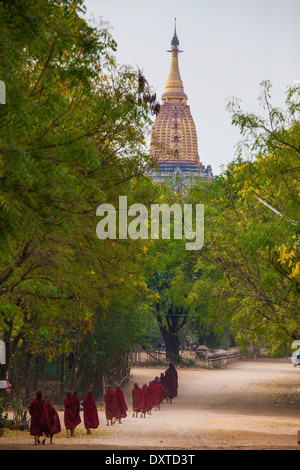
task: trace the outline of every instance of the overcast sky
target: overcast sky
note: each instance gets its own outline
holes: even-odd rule
[[[174,29],[174,18],[177,18],[177,35],[180,43],[178,47],[184,51],[179,57],[179,67],[185,91],[197,131],[199,156],[204,165],[211,164],[214,174],[221,173],[221,165],[226,165],[235,157],[235,146],[240,138],[238,129],[232,126],[230,115],[226,110],[227,99],[232,96],[238,97],[242,102],[242,107],[247,111],[262,113],[257,100],[261,90],[260,83],[264,80],[270,80],[272,84],[272,105],[284,107],[287,87],[294,81],[300,79],[300,25],[300,0],[99,0],[85,0],[88,18],[101,19],[108,22],[113,37],[118,45],[116,57],[119,64],[127,64],[141,69],[160,102],[170,70],[171,55],[166,52],[170,47]]]

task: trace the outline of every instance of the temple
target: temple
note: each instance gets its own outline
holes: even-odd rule
[[[175,21],[174,35],[171,44],[171,50],[167,52],[172,52],[171,67],[165,90],[162,96],[162,104],[153,124],[151,136],[150,150],[150,154],[154,159],[157,164],[157,169],[149,172],[152,179],[156,182],[161,182],[169,180],[181,181],[182,185],[190,184],[195,178],[210,179],[214,178],[210,164],[206,167],[201,165],[198,153],[198,145],[196,129],[187,101],[187,96],[185,93],[179,70],[178,54],[183,51],[178,49],[179,43],[176,30],[176,19]]]

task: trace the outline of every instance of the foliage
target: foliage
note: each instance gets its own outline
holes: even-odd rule
[[[262,346],[274,353],[284,345],[289,345],[293,338],[298,338],[300,333],[299,316],[300,265],[299,260],[299,171],[300,133],[298,113],[300,106],[290,102],[290,90],[287,95],[287,112],[272,108],[269,99],[270,83],[263,83],[263,102],[268,117],[264,119],[251,114],[242,112],[238,103],[234,102],[231,108],[233,124],[238,125],[246,139],[238,147],[238,158],[230,164],[225,172],[211,185],[201,185],[193,189],[193,198],[201,197],[205,204],[206,240],[205,247],[199,254],[197,265],[204,275],[195,286],[196,296],[209,298],[209,302],[219,317],[228,319],[237,340],[240,344]],[[245,151],[247,159],[241,158]]]
[[[1,2],[0,76],[6,85],[7,104],[0,107],[0,208],[0,333],[5,342],[8,362],[17,349],[51,360],[58,357],[72,357],[72,368],[69,379],[70,386],[83,387],[94,384],[112,369],[126,362],[129,351],[139,344],[146,344],[159,334],[152,322],[155,317],[170,358],[178,356],[180,335],[184,334],[209,345],[232,344],[233,336],[242,345],[264,346],[275,354],[300,336],[299,313],[300,268],[299,253],[299,155],[300,149],[299,100],[294,100],[295,90],[288,89],[285,112],[270,105],[270,84],[265,81],[260,99],[266,118],[243,112],[237,99],[229,105],[233,124],[238,126],[244,139],[238,146],[237,156],[220,177],[209,183],[201,181],[181,193],[166,185],[157,185],[144,175],[146,168],[153,164],[147,152],[146,142],[150,132],[151,116],[160,110],[156,98],[141,71],[117,64],[114,55],[117,45],[104,25],[93,27],[83,19],[84,6],[82,0],[14,0]],[[200,251],[186,251],[184,241],[173,238],[99,240],[96,236],[96,210],[99,204],[108,203],[118,208],[119,195],[128,195],[128,206],[137,202],[149,206],[153,204],[205,204],[205,245]]]
[[[148,304],[157,322],[161,336],[166,346],[167,357],[175,362],[179,360],[180,336],[185,326],[190,322],[199,307],[191,292],[193,283],[198,276],[194,269],[195,254],[185,249],[185,239],[174,239],[174,218],[171,214],[170,221],[170,237],[165,238],[161,225],[159,234],[145,243],[144,250],[144,255],[140,260],[140,266],[144,275],[148,293]],[[185,201],[182,193],[175,192],[173,187],[168,185],[158,185],[152,184],[152,191],[147,190],[151,197],[151,203],[160,205],[167,204],[170,209],[173,204],[177,204],[182,208]],[[149,228],[151,222],[149,217]]]
[[[22,398],[18,396],[14,396],[12,399],[11,403],[13,411],[13,416],[14,424],[18,425],[22,423],[23,421],[24,414],[23,409],[23,403]]]
[[[8,361],[18,346],[23,340],[32,353],[45,355],[50,361],[57,353],[69,354],[88,332],[94,331],[96,309],[100,308],[109,316],[111,299],[118,293],[126,304],[126,291],[134,289],[139,277],[137,270],[124,286],[124,273],[132,263],[127,244],[115,244],[110,240],[99,241],[96,237],[96,208],[101,202],[117,203],[119,193],[130,191],[130,180],[144,172],[145,166],[151,163],[146,152],[145,140],[156,104],[148,84],[140,72],[126,66],[118,67],[113,54],[117,46],[105,27],[90,27],[82,17],[83,2],[64,0],[49,1],[19,0],[13,2],[3,1],[0,6],[1,20],[1,79],[6,83],[7,105],[1,106],[0,201],[1,206],[0,227],[0,330],[5,341]]]

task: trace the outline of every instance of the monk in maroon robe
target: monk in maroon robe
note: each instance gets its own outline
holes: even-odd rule
[[[75,433],[75,429],[77,425],[81,423],[80,412],[80,402],[78,398],[73,393],[68,392],[65,400],[64,401],[64,422],[67,432],[67,438],[70,434],[72,438]]]
[[[122,389],[121,388],[120,384],[117,384],[115,389],[113,393],[114,393],[116,401],[116,418],[118,419],[119,423],[122,423],[121,419],[126,417],[128,408],[126,402],[125,403],[124,393]]]
[[[171,398],[173,398],[177,397],[178,383],[178,375],[174,365],[172,364],[170,364],[168,370],[167,368],[169,379],[169,389],[171,396]]]
[[[151,410],[151,408],[148,391],[147,388],[147,384],[143,384],[142,390],[143,396],[142,404],[141,409],[141,419],[142,417],[142,416],[146,417],[145,414]]]
[[[75,401],[77,405],[76,418],[77,423],[79,424],[81,423],[80,410],[81,404],[79,398],[77,396],[77,392],[73,392],[74,403]]]
[[[155,410],[157,410],[159,409],[160,397],[160,391],[157,386],[158,384],[158,377],[157,377],[152,381],[151,385],[153,392],[153,405],[155,408]]]
[[[39,437],[44,434],[48,434],[50,430],[49,425],[47,405],[46,401],[42,398],[42,392],[38,391],[35,398],[29,406],[29,413],[31,417],[30,434],[34,436],[34,443],[39,444],[40,442]],[[42,442],[45,443],[45,440]]]
[[[114,422],[114,418],[116,417],[117,413],[117,408],[116,399],[111,386],[107,386],[106,391],[104,394],[105,412],[107,421],[107,425],[109,425],[109,420],[113,426]]]
[[[61,427],[59,415],[53,406],[50,400],[47,400],[47,404],[48,416],[50,432],[47,435],[47,437],[50,437],[50,444],[52,444],[53,435],[58,433],[61,432]]]
[[[169,394],[170,402],[172,402],[172,399],[177,396],[178,384],[178,375],[174,365],[170,363],[169,367],[166,372]]]
[[[134,387],[132,390],[132,400],[133,418],[136,414],[136,417],[138,417],[138,412],[140,412],[142,403],[143,395],[141,388],[139,387],[137,383],[134,383]]]
[[[152,409],[155,405],[155,397],[154,382],[152,381],[150,381],[148,386],[147,387],[148,396],[149,400],[149,409],[150,407],[149,414],[151,414]]]
[[[85,427],[87,430],[87,434],[91,434],[91,428],[93,429],[97,429],[99,425],[99,418],[96,404],[95,399],[93,396],[92,391],[88,391],[88,395],[83,401],[83,411],[84,423]]]
[[[153,382],[152,381],[153,393],[154,391],[153,403],[157,411],[158,410],[160,409],[160,404],[162,400],[163,387],[162,386],[157,376]]]
[[[157,398],[157,404],[159,410],[160,408],[160,406],[163,401],[163,400],[165,397],[165,389],[162,384],[160,379],[159,378],[155,385],[156,392]]]
[[[167,403],[169,400],[169,395],[167,385],[166,375],[165,377],[164,373],[161,373],[160,378],[160,380],[164,388],[164,395],[163,399],[166,399]]]

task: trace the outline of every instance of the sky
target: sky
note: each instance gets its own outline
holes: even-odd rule
[[[174,30],[174,17],[176,19],[179,48],[184,51],[179,57],[179,68],[189,106],[196,126],[198,139],[198,151],[201,163],[206,166],[210,164],[215,175],[220,174],[227,164],[235,158],[236,146],[241,138],[239,130],[231,124],[231,115],[226,109],[227,101],[234,96],[241,100],[242,110],[263,115],[263,111],[257,99],[261,92],[260,82],[269,79],[272,85],[271,93],[273,106],[284,107],[287,87],[300,78],[300,26],[300,0],[98,0],[85,0],[86,18],[107,21],[111,33],[118,46],[115,56],[119,64],[125,64],[141,69],[160,103],[170,70],[171,54],[167,53],[170,48]]]

